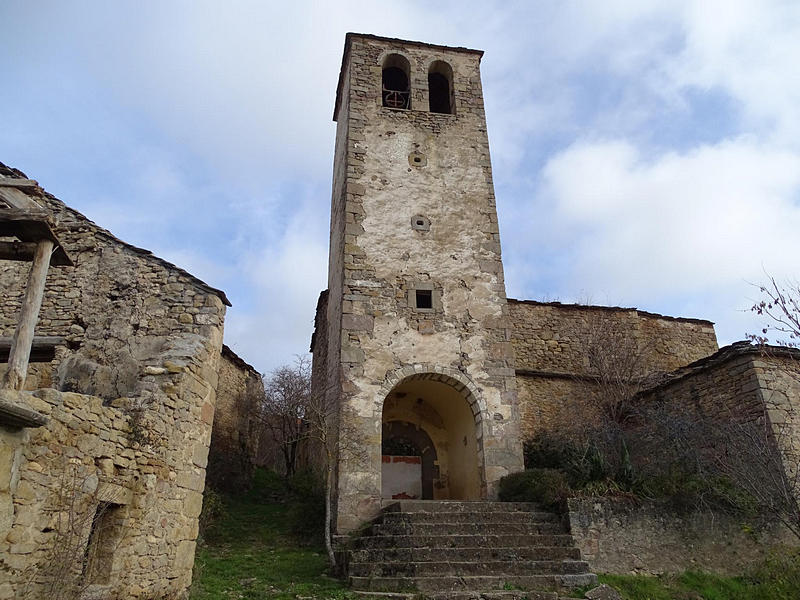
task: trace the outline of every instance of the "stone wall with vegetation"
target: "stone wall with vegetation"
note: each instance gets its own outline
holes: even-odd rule
[[[627,499],[605,498],[573,498],[568,501],[570,529],[583,558],[588,561],[593,571],[602,573],[659,575],[666,573],[680,573],[687,570],[700,570],[738,577],[749,568],[760,565],[771,552],[780,551],[782,546],[788,544],[798,545],[797,539],[777,522],[753,523],[720,511],[701,511],[679,512],[661,503],[646,501],[633,502]]]
[[[637,398],[667,431],[680,432],[686,444],[696,448],[696,463],[710,472],[716,471],[742,489],[748,499],[765,510],[785,519],[800,532],[800,522],[797,515],[797,503],[800,499],[800,352],[793,348],[752,346],[746,342],[740,342],[723,348],[713,355],[675,372],[662,384],[644,392]]]
[[[589,399],[596,390],[596,376],[615,376],[608,373],[599,374],[594,363],[603,362],[603,353],[616,352],[621,377],[627,376],[644,380],[671,371],[715,352],[717,344],[712,322],[700,320],[668,317],[627,308],[575,305],[531,301],[509,300],[508,306],[512,325],[512,339],[516,360],[516,370],[523,437],[528,439],[540,431],[556,424],[564,411],[573,412],[575,402],[588,410]]]
[[[53,581],[54,562],[47,558],[64,547],[59,531],[72,519],[77,519],[68,554],[76,560],[63,562],[78,588],[88,581],[100,586],[103,598],[167,598],[180,595],[190,583],[216,397],[226,300],[224,294],[145,250],[126,244],[40,188],[26,188],[26,193],[55,219],[54,231],[76,266],[50,269],[36,335],[61,337],[53,362],[34,364],[25,385],[26,389],[46,387],[31,394],[19,394],[11,400],[29,406],[50,418],[48,426],[15,430],[0,422],[0,598],[21,597],[27,581],[33,582],[33,597],[48,597],[41,589]],[[30,265],[0,260],[0,337],[13,335]],[[91,566],[84,558],[99,504],[112,510],[105,522],[119,542],[103,546],[101,561]],[[0,164],[0,176],[25,178],[23,174]],[[113,578],[94,574],[113,563]]]
[[[261,435],[261,413],[264,397],[264,386],[261,374],[224,345],[220,363],[216,406],[207,471],[207,485],[218,491],[239,492],[249,487],[258,454]]]

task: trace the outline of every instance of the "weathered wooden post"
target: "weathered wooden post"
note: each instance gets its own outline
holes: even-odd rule
[[[0,383],[0,388],[16,390],[21,390],[24,385],[34,339],[34,331],[42,304],[48,270],[52,259],[53,265],[73,265],[58,241],[50,226],[49,218],[42,210],[10,209],[0,209],[0,237],[17,237],[18,242],[0,241],[0,259],[13,260],[32,261],[26,289],[15,332],[10,345],[7,370]],[[10,182],[18,181],[5,179],[0,182],[0,187],[10,187]],[[8,195],[2,197],[7,200]]]
[[[11,345],[7,369],[2,387],[17,390],[22,389],[26,377],[35,328],[42,302],[50,259],[54,246],[53,240],[48,239],[42,239],[37,244],[27,283],[27,286],[16,329]]]

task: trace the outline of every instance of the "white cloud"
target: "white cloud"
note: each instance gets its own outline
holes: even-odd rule
[[[612,291],[620,297],[651,303],[686,302],[689,297],[713,298],[716,306],[749,307],[746,281],[756,282],[764,279],[764,269],[781,278],[791,275],[797,267],[796,259],[800,251],[800,155],[766,146],[745,138],[697,148],[687,152],[650,156],[624,141],[578,142],[550,160],[544,170],[543,198],[552,204],[556,236],[549,243],[562,243],[561,250],[569,259],[567,280],[595,291]]]
[[[319,211],[313,197],[298,198],[299,208],[289,219],[283,234],[276,239],[259,242],[254,238],[242,242],[250,245],[250,250],[242,256],[237,268],[240,277],[246,281],[249,292],[238,307],[231,310],[226,321],[226,338],[235,350],[262,371],[268,371],[283,363],[290,362],[293,355],[307,353],[313,328],[314,311],[319,293],[327,287],[327,219]],[[235,305],[238,299],[231,298]]]
[[[800,54],[800,4],[793,2],[779,2],[711,0],[687,3],[684,22],[685,34],[685,45],[682,52],[673,58],[669,67],[676,86],[720,87],[736,98],[750,123],[750,128],[777,142],[797,147],[800,139],[800,76],[797,69],[797,58]]]

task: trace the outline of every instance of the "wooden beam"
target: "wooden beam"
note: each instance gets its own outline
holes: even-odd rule
[[[28,407],[12,401],[8,396],[0,397],[0,425],[17,429],[25,427],[38,427],[47,424],[49,418]]]
[[[30,242],[6,242],[0,241],[0,260],[32,261],[35,254],[37,244]]]
[[[39,187],[38,182],[34,180],[30,179],[8,178],[0,178],[0,187],[27,188],[35,188]]]
[[[11,345],[8,363],[8,367],[0,387],[17,390],[21,390],[25,381],[31,350],[35,325],[37,321],[42,302],[50,259],[55,243],[49,239],[43,239],[38,243],[28,279],[26,291],[17,326]]]
[[[49,239],[54,243],[55,249],[51,262],[52,266],[73,266],[72,262],[56,236],[52,229],[53,222],[50,216],[42,210],[8,209],[0,209],[0,236],[9,237],[15,237],[21,241],[37,243],[43,239]]]

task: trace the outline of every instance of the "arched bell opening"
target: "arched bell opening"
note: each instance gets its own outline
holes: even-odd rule
[[[382,105],[389,108],[410,109],[410,63],[404,56],[397,54],[390,54],[384,60],[382,66]]]
[[[482,483],[483,453],[479,438],[480,416],[473,408],[474,400],[464,386],[437,374],[423,373],[408,377],[393,387],[384,400],[382,420],[382,498],[408,498],[470,500],[481,499],[484,487]]]
[[[429,108],[430,112],[445,114],[454,114],[453,77],[452,67],[447,63],[443,61],[436,61],[431,64],[428,75],[429,93]]]

